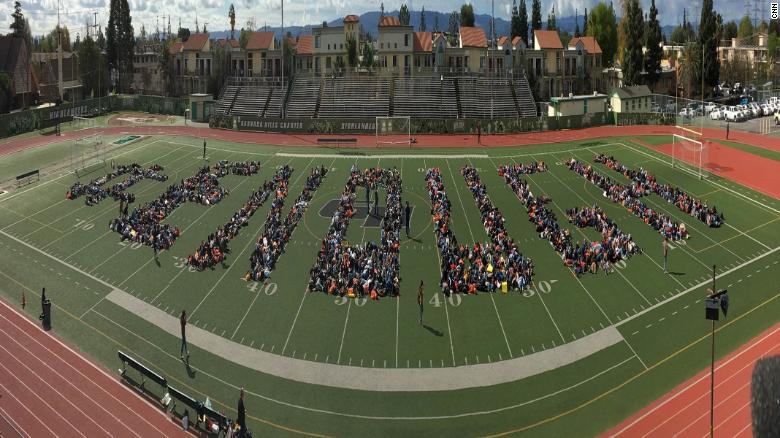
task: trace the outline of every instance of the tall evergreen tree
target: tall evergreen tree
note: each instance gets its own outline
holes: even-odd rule
[[[583,36],[587,35],[588,29],[588,11],[586,7],[584,11],[583,23],[582,34]]]
[[[381,22],[382,18],[383,19],[385,15],[384,5],[383,3],[384,2],[380,3],[380,12],[379,21]]]
[[[617,21],[612,4],[607,5],[603,2],[596,5],[588,17],[587,35],[595,38],[602,50],[604,62],[608,65],[613,65],[617,48]]]
[[[437,12],[435,12],[434,19],[434,23],[433,32],[437,33],[440,32],[439,23],[439,13]]]
[[[575,11],[575,32],[574,37],[578,37],[577,38],[581,36],[579,22],[578,11]]]
[[[622,59],[623,82],[627,85],[638,85],[641,81],[641,73],[643,69],[642,36],[644,26],[642,10],[638,0],[627,0],[626,9],[627,18],[626,25],[624,29],[623,54]]]
[[[475,24],[475,18],[474,14],[473,5],[469,4],[462,4],[460,11],[460,26],[473,27]]]
[[[406,4],[402,4],[399,10],[399,15],[398,17],[401,25],[408,26],[410,21],[410,13],[407,5]]]
[[[651,0],[651,4],[649,13],[646,39],[647,51],[645,55],[645,63],[646,81],[648,85],[652,85],[656,83],[660,75],[661,61],[663,55],[663,51],[660,45],[662,41],[661,26],[657,18],[658,12],[656,5],[655,0]]]
[[[235,23],[235,18],[236,18],[234,5],[231,3],[229,10],[228,16],[230,21],[231,35],[231,40],[234,39]]]
[[[518,19],[520,28],[518,34],[523,40],[527,44],[529,44],[528,33],[528,17],[526,5],[526,0],[520,0],[520,4],[518,14]]]
[[[531,26],[532,31],[538,30],[542,29],[541,2],[541,0],[532,0]]]
[[[517,4],[516,0],[513,0],[513,5],[511,10],[510,33],[510,38],[514,38],[516,36],[520,34],[519,15]]]
[[[23,36],[25,28],[24,16],[22,12],[22,9],[20,1],[14,1],[14,11],[11,16],[12,16],[13,20],[9,28],[12,30],[12,35],[18,37]],[[30,48],[27,49],[30,50]]]
[[[555,14],[555,6],[553,3],[551,14],[548,14],[547,25],[547,30],[557,30],[557,22]]]
[[[419,30],[421,32],[426,32],[427,30],[426,19],[425,14],[425,10],[424,5],[421,9],[420,17]]]
[[[718,84],[720,65],[717,52],[718,41],[717,36],[717,18],[713,8],[713,0],[703,0],[700,20],[699,33],[699,44],[702,51],[703,61],[702,72],[705,85],[711,88]]]
[[[106,62],[110,67],[114,67],[118,65],[119,42],[117,24],[118,21],[119,7],[120,0],[111,0],[110,3],[109,19],[106,28]]]

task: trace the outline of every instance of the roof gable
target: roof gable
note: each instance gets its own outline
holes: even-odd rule
[[[413,42],[413,52],[431,52],[433,44],[432,34],[429,32],[415,32]]]
[[[296,49],[297,54],[302,55],[309,55],[313,54],[313,36],[309,35],[303,35],[299,36],[297,44]]]
[[[564,49],[560,39],[558,32],[553,30],[534,30],[535,48],[538,49]]]
[[[576,47],[578,43],[582,43],[582,45],[586,51],[590,54],[602,54],[602,50],[594,36],[587,36],[585,37],[577,37],[573,38],[569,41],[568,46],[571,49]]]
[[[347,15],[343,20],[344,23],[357,22],[359,21],[359,17],[356,15]]]
[[[209,39],[209,33],[195,33],[190,35],[189,39],[184,43],[183,48],[184,51],[199,51],[203,49]]]
[[[460,37],[461,47],[487,48],[487,42],[484,31],[481,27],[468,27],[462,26],[460,29]]]
[[[274,45],[274,33],[269,31],[264,31],[262,32],[251,32],[248,40],[246,46],[246,50],[272,50]]]
[[[380,21],[378,25],[380,27],[397,26],[401,26],[401,24],[398,18],[394,16],[389,15],[385,15]]]
[[[16,69],[20,56],[23,52],[23,45],[25,44],[23,38],[7,35],[9,36],[0,36],[0,71],[8,72],[10,77],[13,77],[13,71]]]

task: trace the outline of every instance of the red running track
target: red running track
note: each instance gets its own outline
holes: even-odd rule
[[[101,436],[112,437],[189,436],[162,411],[125,386],[116,376],[111,376],[6,304],[0,300],[0,418],[0,436],[57,437],[88,437]]]
[[[671,437],[676,436],[701,438],[709,436],[710,414],[710,369],[707,368],[603,435],[613,437]],[[759,358],[769,355],[780,354],[780,323],[774,326],[716,363],[715,374],[715,385],[714,436],[719,437],[752,437],[750,402],[750,380],[755,363]]]
[[[762,157],[742,150],[705,140],[707,151],[706,161],[702,163],[702,167],[708,171],[778,199],[780,199],[780,162],[772,159]],[[698,166],[699,157],[692,152],[680,153],[680,146],[675,156],[693,165]],[[664,144],[653,149],[671,156],[673,155],[673,144]]]

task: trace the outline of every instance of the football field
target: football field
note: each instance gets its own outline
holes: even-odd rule
[[[58,168],[38,183],[0,195],[0,295],[17,304],[24,292],[30,314],[37,317],[41,288],[54,303],[52,330],[113,370],[119,365],[116,350],[125,351],[201,400],[207,397],[233,418],[239,388],[245,387],[250,425],[258,437],[266,434],[468,436],[522,431],[543,436],[560,436],[575,429],[581,436],[601,433],[709,363],[709,323],[704,318],[704,298],[715,270],[717,289],[728,289],[731,299],[727,319],[719,321],[718,355],[723,354],[777,321],[779,313],[780,201],[712,174],[700,180],[694,172],[670,166],[670,158],[652,147],[670,143],[670,137],[620,137],[512,148],[484,149],[340,149],[280,147],[209,140],[206,161],[202,157],[202,140],[189,137],[148,136],[105,154],[106,165],[94,166],[79,180],[66,164],[70,144],[54,144],[0,158],[0,176],[22,173],[33,162]],[[352,167],[398,169],[402,182],[402,202],[412,206],[409,238],[401,228],[400,297],[353,298],[306,291],[310,274]],[[494,206],[504,215],[506,230],[534,265],[533,283],[525,289],[444,296],[440,288],[440,260],[425,177],[429,169],[439,169],[451,204],[450,228],[461,243],[489,242],[479,208],[460,171],[465,165],[475,168]],[[108,225],[119,213],[119,204],[109,197],[94,205],[64,196],[75,181],[85,183],[110,171],[110,164],[160,165],[169,181],[141,180],[126,190],[136,196],[132,208],[155,199],[170,185],[222,160],[260,162],[260,172],[252,176],[226,175],[218,182],[230,192],[216,205],[183,202],[163,221],[182,231],[172,246],[156,255],[148,245],[123,240]],[[610,276],[601,271],[576,276],[530,221],[526,208],[497,170],[499,166],[545,162],[548,171],[523,176],[534,194],[550,197],[547,206],[576,242],[600,240],[594,228],[580,228],[566,221],[566,209],[598,206],[641,248],[641,252],[616,263]],[[328,168],[269,278],[261,283],[244,279],[272,202],[265,202],[231,241],[224,261],[200,272],[187,264],[187,258],[285,164],[292,168],[283,218],[301,192],[312,167]],[[725,224],[712,228],[653,193],[642,198],[648,207],[686,225],[690,238],[670,243],[668,275],[664,273],[661,235],[624,206],[602,195],[603,190],[568,168],[564,162],[574,158],[622,185],[631,180],[595,160],[597,153],[611,156],[632,169],[643,169],[723,212]],[[380,241],[382,208],[373,216],[359,187],[345,240],[353,246]],[[178,315],[184,308],[189,315],[190,366],[179,359]],[[425,281],[424,325],[418,324],[417,288]],[[159,397],[161,391],[150,384],[149,391]]]

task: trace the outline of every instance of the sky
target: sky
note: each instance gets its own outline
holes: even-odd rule
[[[194,29],[196,17],[201,29],[206,22],[208,30],[229,30],[227,12],[232,1],[236,10],[236,29],[240,29],[248,20],[253,19],[258,26],[278,26],[281,22],[281,0],[168,0],[163,2],[151,0],[129,0],[135,34],[139,34],[143,23],[148,33],[153,33],[158,22],[162,30],[170,15],[171,28],[175,33],[180,19],[182,26]],[[299,25],[320,23],[325,20],[329,21],[348,14],[356,14],[379,9],[380,0],[284,0],[285,25]],[[75,39],[77,33],[84,36],[87,31],[86,21],[94,22],[94,12],[98,12],[97,18],[98,24],[104,27],[108,17],[110,0],[60,0],[60,20],[69,27],[71,38]],[[21,0],[23,11],[31,24],[33,35],[47,34],[57,23],[57,0]],[[662,25],[675,24],[681,21],[684,6],[697,22],[700,11],[701,0],[656,0]],[[396,11],[403,2],[415,11],[424,6],[426,10],[449,11],[460,8],[461,1],[433,0],[385,0],[385,11]],[[581,15],[585,8],[592,9],[598,0],[542,0],[542,15],[544,20],[554,4],[557,17],[573,15],[576,9]],[[714,0],[715,7],[727,20],[744,16],[745,0]],[[495,15],[509,20],[512,0],[495,0]],[[470,0],[477,14],[489,14],[491,10],[491,0]],[[13,1],[3,1],[7,8],[6,21],[10,25]],[[761,1],[767,19],[769,15],[768,2]],[[641,0],[645,13],[649,8],[650,0]],[[529,15],[532,0],[526,0]],[[619,0],[615,0],[615,6],[619,5]]]

